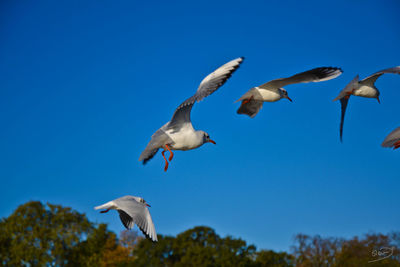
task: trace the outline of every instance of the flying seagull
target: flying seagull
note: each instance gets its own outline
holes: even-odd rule
[[[340,134],[340,139],[342,142],[343,132],[343,127],[345,114],[349,99],[351,95],[364,97],[369,98],[376,98],[379,104],[380,102],[379,97],[380,93],[378,89],[375,87],[375,83],[378,78],[382,75],[386,73],[400,74],[400,66],[390,68],[379,71],[367,77],[362,80],[359,80],[359,74],[352,80],[346,86],[333,101],[340,100],[341,104],[341,111]]]
[[[195,94],[180,104],[173,114],[172,119],[153,134],[151,139],[144,151],[141,154],[139,160],[146,164],[150,159],[154,157],[157,152],[160,148],[164,149],[161,153],[165,160],[165,166],[164,170],[167,171],[169,164],[164,154],[167,150],[170,152],[169,161],[171,161],[174,155],[171,150],[189,150],[197,148],[206,143],[211,143],[216,144],[212,139],[211,141],[209,134],[203,131],[194,129],[191,122],[190,115],[194,103],[199,101],[213,93],[229,79],[233,72],[237,69],[244,59],[245,58],[241,57],[231,61],[220,67],[202,80]]]
[[[398,127],[389,134],[385,139],[381,145],[383,147],[393,147],[393,149],[398,149],[400,146],[400,127]]]
[[[158,241],[157,236],[153,222],[147,207],[150,207],[143,198],[139,197],[131,196],[125,196],[120,198],[110,201],[102,205],[95,207],[95,210],[101,209],[105,209],[100,213],[105,213],[112,209],[114,209],[118,211],[121,220],[124,226],[128,229],[132,229],[135,223],[146,237],[155,242]]]
[[[241,105],[237,111],[238,114],[246,114],[252,118],[256,116],[256,115],[262,107],[264,102],[276,102],[283,98],[285,98],[292,102],[288,95],[287,91],[281,87],[288,85],[298,83],[320,82],[335,78],[342,74],[342,70],[340,68],[332,67],[321,67],[319,68],[315,68],[292,76],[287,78],[283,78],[272,80],[257,87],[252,88],[241,97],[236,102],[242,101]]]

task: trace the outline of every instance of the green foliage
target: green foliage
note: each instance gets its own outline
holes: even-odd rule
[[[49,204],[45,205],[36,201],[32,201],[18,207],[9,217],[1,220],[0,225],[0,265],[5,266],[101,266],[104,259],[104,255],[119,248],[115,234],[107,230],[106,225],[101,224],[96,227],[84,215],[65,207]],[[119,258],[120,262],[129,262],[127,255],[124,260]]]
[[[134,253],[137,259],[135,262],[138,266],[175,266],[177,267],[184,266],[253,266],[252,257],[257,249],[253,245],[247,246],[245,241],[239,239],[235,239],[231,237],[222,238],[216,234],[214,230],[208,227],[199,226],[179,234],[176,238],[167,236],[165,237],[159,235],[159,241],[156,245],[147,240],[140,242]]]
[[[271,250],[263,250],[261,251],[256,253],[256,266],[263,267],[290,267],[294,266],[294,257],[291,255],[284,252],[282,252],[278,253]]]

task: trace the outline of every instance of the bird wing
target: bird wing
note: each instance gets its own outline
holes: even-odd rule
[[[203,79],[194,95],[186,100],[181,104],[177,108],[174,113],[171,120],[166,128],[177,130],[181,128],[183,124],[187,123],[191,123],[190,118],[190,113],[194,103],[200,101],[214,92],[226,82],[230,78],[233,73],[240,65],[244,58],[240,57],[229,62],[220,67],[210,74]]]
[[[264,101],[260,100],[251,99],[246,102],[242,102],[242,103],[238,110],[237,109],[237,114],[245,114],[251,117],[251,118],[255,117],[262,107],[263,106],[263,102]]]
[[[270,90],[275,90],[284,86],[297,83],[302,83],[317,82],[329,80],[337,77],[342,74],[343,71],[339,68],[333,67],[319,67],[300,73],[294,75],[286,78],[282,78],[273,80],[259,86],[259,88]]]
[[[345,114],[349,99],[350,95],[349,97],[345,97],[340,99],[341,107],[341,114],[340,131],[340,140],[342,143],[343,133],[343,129]]]
[[[394,130],[388,135],[386,137],[382,143],[381,146],[384,147],[390,147],[395,146],[395,143],[398,143],[400,140],[400,127],[399,127]]]
[[[386,73],[399,74],[400,74],[400,66],[395,66],[397,67],[394,67],[382,70],[375,73],[365,78],[361,81],[362,83],[371,86],[373,86],[377,79],[382,75]]]
[[[339,94],[333,101],[336,101],[345,97],[352,93],[354,89],[356,89],[358,87],[359,79],[359,75],[358,75],[354,78],[353,78]]]
[[[128,199],[124,197],[113,201],[117,205],[117,209],[119,213],[120,218],[123,224],[127,229],[132,229],[135,223],[141,231],[142,231],[144,235],[153,241],[157,241],[157,236],[153,222],[149,211],[147,207],[142,203],[140,203],[135,200],[131,198]]]

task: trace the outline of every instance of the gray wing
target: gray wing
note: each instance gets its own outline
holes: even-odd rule
[[[166,144],[174,144],[173,140],[166,134],[164,130],[166,126],[165,124],[164,126],[155,132],[152,136],[150,141],[143,152],[141,154],[139,158],[139,161],[143,161],[143,164],[146,164],[149,160],[153,158],[160,148],[164,146]]]
[[[250,116],[251,118],[255,117],[262,107],[263,105],[263,101],[261,100],[250,99],[249,101],[245,103],[243,101],[237,112],[237,114],[244,114]]]
[[[320,68],[315,68],[311,70],[300,73],[287,78],[282,78],[273,80],[266,83],[258,87],[264,89],[272,89],[280,88],[284,86],[292,84],[299,83],[319,82],[329,80],[337,77],[342,74],[343,71],[339,68],[335,67],[318,67]]]
[[[126,198],[124,197],[113,201],[117,206],[120,218],[124,226],[128,229],[132,229],[135,223],[142,232],[144,235],[153,241],[157,241],[157,236],[153,222],[150,214],[147,207],[142,204],[131,198]]]
[[[392,147],[395,149],[400,147],[400,127],[399,127],[394,130],[386,137],[381,145],[383,147]]]
[[[226,82],[231,76],[236,69],[238,69],[244,58],[240,57],[229,62],[220,67],[216,70],[204,78],[200,84],[195,94],[191,97],[186,100],[180,105],[178,107],[174,113],[172,118],[167,128],[177,130],[182,127],[182,125],[186,123],[190,123],[190,113],[194,103],[200,101],[214,92]]]
[[[358,75],[354,78],[353,78],[339,94],[333,101],[336,101],[345,97],[351,94],[355,88],[356,89],[358,87],[359,79],[359,75]]]
[[[371,86],[373,86],[377,79],[382,75],[386,73],[399,74],[400,74],[400,66],[395,66],[397,67],[394,67],[382,70],[375,73],[367,77],[361,81],[364,84]]]

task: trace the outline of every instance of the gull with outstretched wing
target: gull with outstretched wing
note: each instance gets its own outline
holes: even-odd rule
[[[352,95],[357,96],[369,98],[373,98],[377,99],[378,103],[380,103],[379,97],[380,93],[378,89],[375,87],[375,83],[378,78],[385,73],[400,74],[400,66],[390,68],[379,71],[369,76],[362,80],[359,80],[359,74],[352,80],[346,86],[333,101],[340,100],[341,104],[341,111],[340,134],[340,142],[343,138],[343,129],[345,114],[350,96]]]
[[[157,241],[157,236],[153,222],[148,209],[150,206],[143,198],[134,196],[125,196],[120,198],[110,201],[102,205],[95,207],[96,210],[101,209],[105,209],[100,213],[105,213],[112,209],[117,210],[119,214],[122,223],[128,230],[133,228],[135,223],[138,227],[146,237],[155,242]]]
[[[164,170],[167,171],[169,163],[164,154],[168,150],[170,153],[169,161],[171,161],[174,155],[172,150],[189,150],[197,148],[206,143],[215,143],[212,139],[211,141],[209,134],[203,131],[194,129],[191,122],[190,115],[194,103],[200,101],[214,92],[226,82],[231,76],[233,72],[237,69],[244,59],[242,56],[229,62],[220,67],[202,80],[197,91],[194,95],[183,102],[175,111],[171,120],[154,133],[150,141],[140,156],[139,161],[143,161],[143,164],[147,163],[150,159],[154,157],[157,152],[160,148],[164,149],[162,152],[165,162]]]
[[[268,82],[257,87],[252,88],[235,102],[242,101],[241,105],[237,111],[238,114],[244,114],[250,116],[251,118],[255,117],[262,107],[264,102],[276,102],[283,98],[285,98],[291,101],[286,90],[282,87],[287,85],[299,83],[319,82],[329,80],[337,77],[342,74],[342,70],[340,68],[332,67],[319,67],[285,78],[276,79]]]

